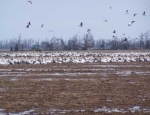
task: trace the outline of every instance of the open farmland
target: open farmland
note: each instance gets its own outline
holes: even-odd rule
[[[101,52],[96,52],[40,52],[42,53],[32,52],[5,52],[0,54],[0,114],[5,115],[5,114],[16,115],[36,114],[61,115],[106,115],[106,114],[113,115],[146,115],[150,114],[150,52],[128,52]]]

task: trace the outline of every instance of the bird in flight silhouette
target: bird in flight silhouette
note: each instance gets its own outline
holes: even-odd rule
[[[115,29],[113,32],[114,33],[116,33]]]
[[[43,23],[41,26],[41,29],[44,25]]]
[[[143,13],[143,16],[145,16],[145,10]]]
[[[79,26],[82,27],[83,25],[82,21]]]
[[[133,22],[134,24],[135,21],[133,21],[129,23],[128,22],[128,26],[131,26]]]
[[[104,22],[107,22],[107,20],[104,20]]]
[[[30,21],[28,24],[29,25],[31,25]]]
[[[26,27],[26,28],[30,28],[29,27],[31,24],[29,21]]]
[[[90,32],[92,30],[88,28],[87,31],[88,32]]]
[[[31,4],[33,3],[31,1],[27,1]]]
[[[135,12],[134,17],[137,15]]]

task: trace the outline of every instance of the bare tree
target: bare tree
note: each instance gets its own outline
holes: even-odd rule
[[[30,50],[35,43],[35,41],[34,40],[30,38],[30,39],[27,40],[28,47]]]
[[[143,49],[144,47],[144,34],[142,33],[139,35],[140,39],[140,49]]]
[[[145,41],[145,48],[148,49],[150,48],[150,31],[148,31],[144,33]]]
[[[77,35],[75,35],[75,37],[74,35],[72,39],[71,37],[68,41],[68,45],[67,45],[69,50],[76,50],[80,49],[80,38],[79,40]]]
[[[18,44],[16,44],[14,50],[14,51],[18,51],[19,49]]]
[[[83,45],[85,50],[87,50],[89,48],[93,48],[94,46],[94,38],[92,34],[85,34],[83,38]]]
[[[21,35],[20,33],[18,37],[17,44],[19,44],[20,46],[21,42]]]
[[[123,49],[128,49],[127,44],[128,40],[125,36],[125,39],[124,37],[122,41],[123,47]]]
[[[41,42],[41,46],[44,50],[48,50],[49,48],[48,49],[49,43],[50,42],[43,41]]]
[[[28,44],[27,41],[29,40],[25,39],[24,39],[22,44],[24,45],[24,48],[28,48]]]
[[[53,37],[50,41],[50,45],[51,49],[56,50],[60,50],[64,49],[65,46],[63,45],[65,45],[63,39],[61,38]]]
[[[117,50],[118,48],[118,39],[115,35],[111,41],[111,46],[112,44],[111,49],[113,50]]]

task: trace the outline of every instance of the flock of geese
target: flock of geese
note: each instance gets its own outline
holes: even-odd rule
[[[130,52],[120,53],[122,52],[114,53],[104,53],[84,52],[55,52],[49,53],[41,52],[43,53],[31,52],[18,52],[14,53],[1,53],[0,56],[0,65],[7,65],[24,64],[42,64],[59,63],[91,63],[108,62],[150,62],[150,53],[148,52]]]
[[[130,26],[136,21],[132,21],[128,23],[128,26]],[[126,10],[126,14],[129,14],[129,12],[130,11]],[[124,41],[127,41],[127,39],[128,38],[124,37]],[[145,10],[142,15],[145,16],[147,16],[145,14]],[[113,34],[112,39],[113,39],[117,36],[115,36]],[[133,16],[135,17],[137,14],[136,12]],[[113,32],[114,33],[116,33],[115,29]],[[107,20],[103,20],[106,22],[107,22]],[[126,33],[122,34],[125,35],[125,34]],[[111,7],[110,8],[111,10]]]
[[[26,27],[26,28],[30,28],[29,27],[31,24],[31,22],[29,21]],[[43,28],[44,24],[41,24],[41,28]],[[32,3],[32,1],[26,1],[29,2],[31,5]],[[51,32],[53,32],[53,30],[48,30]]]
[[[128,23],[128,26],[130,26],[136,21],[132,21]],[[29,21],[26,27],[27,28],[29,28],[30,24],[31,26],[31,21],[30,23]],[[83,27],[83,22],[82,22],[78,25],[81,27]],[[89,28],[87,28],[87,32],[90,33],[91,29]],[[127,9],[125,13],[128,14],[129,14],[129,11]],[[145,10],[142,15],[145,16],[146,16]],[[134,17],[138,14],[136,13],[134,13],[133,16]],[[32,1],[26,1],[31,4],[32,4]],[[113,39],[117,36],[115,36],[113,34],[112,39]],[[41,28],[43,28],[44,24],[41,24]],[[116,30],[114,30],[113,33],[116,33]],[[104,20],[104,22],[109,22],[106,20]],[[51,32],[53,32],[53,30],[48,30]],[[126,36],[124,39],[127,40]],[[110,8],[111,9],[112,9],[111,5]],[[125,34],[126,33],[122,34],[125,35]]]

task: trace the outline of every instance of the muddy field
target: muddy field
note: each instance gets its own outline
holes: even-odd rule
[[[91,63],[77,64],[69,63],[59,64],[55,63],[44,65],[16,65],[0,66],[0,114],[4,115],[8,114],[13,115],[40,114],[59,115],[107,115],[105,114],[114,115],[146,115],[150,114],[150,62],[131,62],[129,63],[121,62],[119,63]]]

